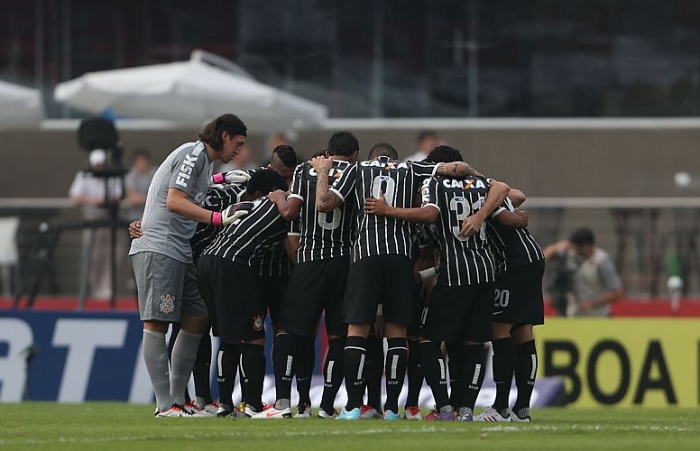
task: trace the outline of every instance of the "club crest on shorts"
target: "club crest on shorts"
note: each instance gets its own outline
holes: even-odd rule
[[[170,294],[165,294],[160,297],[161,300],[159,308],[161,312],[165,314],[171,314],[174,310],[174,302],[176,298]]]
[[[255,331],[259,331],[263,330],[264,326],[264,316],[262,315],[257,315],[253,317],[253,328]]]

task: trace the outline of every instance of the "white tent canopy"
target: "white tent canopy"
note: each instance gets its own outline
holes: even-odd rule
[[[114,115],[138,118],[167,120],[179,124],[199,127],[204,123],[224,113],[238,114],[252,131],[272,131],[311,127],[318,124],[327,117],[327,110],[325,106],[285,92],[257,81],[238,66],[220,57],[196,50],[189,61],[89,73],[58,85],[53,93],[56,100],[91,112],[100,113],[109,109]]]
[[[32,89],[0,81],[0,129],[23,128],[33,128],[39,126],[44,115],[40,92],[36,89]]]

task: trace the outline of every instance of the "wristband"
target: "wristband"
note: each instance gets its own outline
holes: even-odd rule
[[[215,226],[221,226],[223,222],[222,218],[222,214],[219,212],[212,212],[211,219],[211,224]]]
[[[225,183],[225,175],[222,173],[217,173],[212,176],[212,179],[215,184],[221,184]]]
[[[425,282],[434,278],[437,276],[437,272],[435,268],[433,267],[432,267],[425,270],[419,271],[420,276],[422,281]]]

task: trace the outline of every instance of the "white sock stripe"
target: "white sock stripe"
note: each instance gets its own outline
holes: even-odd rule
[[[538,363],[536,354],[531,354],[532,367],[530,376],[530,380],[535,380],[537,368]]]
[[[165,339],[166,334],[151,330],[147,329],[143,329],[143,332],[146,334],[156,337],[160,338]]]
[[[388,348],[387,351],[398,350],[404,350],[408,351],[408,348],[406,347],[391,347],[393,348]]]
[[[202,335],[203,334],[198,334],[191,332],[186,331],[181,329],[178,333],[178,336],[182,334],[182,335],[186,337],[188,336],[192,338],[201,339]]]
[[[445,364],[443,359],[438,359],[438,360],[440,367],[440,380],[446,380],[446,373]]]
[[[395,354],[392,357],[391,367],[390,372],[390,378],[393,379],[397,379],[397,368],[399,356]]]
[[[224,351],[219,349],[217,357],[217,373],[218,377],[222,378],[224,376],[223,373],[223,363],[222,365]]]
[[[363,371],[365,362],[365,354],[362,354],[360,360],[360,362],[357,374],[357,380],[361,380],[363,375]]]
[[[332,382],[332,378],[333,368],[335,361],[329,361],[328,364],[326,374],[326,383],[330,383]]]
[[[480,364],[476,364],[475,369],[472,380],[472,385],[477,385],[478,383],[478,381],[481,370],[482,365]]]
[[[290,377],[291,377],[292,373],[293,357],[292,355],[288,355],[287,358],[286,366],[285,371],[285,376]]]
[[[241,353],[239,360],[239,364],[240,372],[243,378],[247,377],[246,376],[243,364],[243,356]]]
[[[362,353],[366,352],[366,349],[364,348],[352,346],[347,346],[343,349],[347,350],[350,349],[354,349],[359,350],[364,352]]]

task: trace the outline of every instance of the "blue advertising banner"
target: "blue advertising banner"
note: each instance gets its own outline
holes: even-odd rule
[[[100,401],[126,401],[134,403],[149,403],[153,401],[153,393],[141,353],[142,325],[136,313],[23,311],[0,310],[0,402],[15,402],[26,400],[69,402]],[[565,384],[559,378],[541,378],[537,381],[532,401],[534,407],[561,403]],[[323,381],[320,372],[326,348],[320,337],[317,341],[316,367],[311,390],[311,399],[315,406],[320,402],[323,389]],[[271,334],[268,334],[265,353],[268,360],[263,402],[274,402],[275,398],[271,359]],[[487,370],[486,381],[477,402],[479,406],[490,405],[495,395],[495,387]],[[212,342],[212,396],[217,397],[215,356],[218,349],[218,339]],[[430,390],[424,384],[420,397],[421,406],[431,406],[433,402]],[[345,390],[341,390],[336,400],[336,406],[345,404]],[[234,401],[241,400],[238,388],[234,394]],[[400,402],[405,400],[407,389],[405,385]],[[511,391],[511,398],[515,398],[515,390]],[[320,336],[326,334],[321,326]],[[296,403],[295,392],[291,402]],[[270,330],[268,322],[265,329]]]

